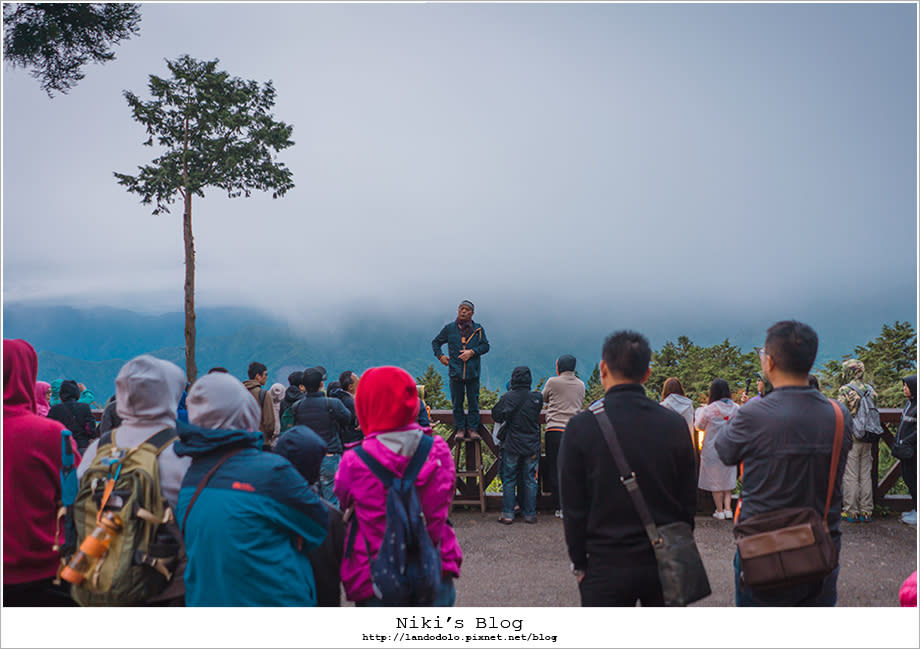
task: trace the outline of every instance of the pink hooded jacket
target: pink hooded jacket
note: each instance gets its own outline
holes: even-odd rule
[[[418,413],[419,401],[414,381],[408,373],[397,367],[381,367],[368,369],[361,377],[355,399],[358,418],[365,436],[361,446],[385,467],[397,475],[403,474],[423,434],[431,434],[430,429],[422,429],[414,423]],[[386,495],[384,487],[363,461],[352,451],[346,451],[341,460],[335,481],[335,493],[344,511],[352,510],[357,523],[348,523],[346,535],[346,550],[341,567],[341,576],[348,601],[359,601],[374,597],[370,571],[370,562],[380,547],[386,523]],[[455,470],[450,449],[443,439],[435,434],[433,446],[415,483],[432,541],[440,550],[443,575],[459,577],[462,554],[453,529],[446,521],[455,489]],[[351,552],[348,551],[351,534],[356,534]]]
[[[49,397],[50,383],[43,381],[37,381],[35,385],[35,392],[36,412],[39,416],[46,417],[50,409]]]

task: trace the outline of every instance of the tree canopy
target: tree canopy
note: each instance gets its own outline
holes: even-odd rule
[[[183,235],[185,250],[185,306],[186,372],[189,383],[196,379],[194,285],[195,256],[192,231],[192,196],[203,197],[206,187],[220,188],[231,198],[251,195],[252,190],[271,191],[273,198],[278,198],[294,187],[292,172],[274,158],[274,154],[293,145],[292,126],[274,120],[270,112],[275,102],[275,91],[271,80],[262,85],[230,76],[227,72],[217,70],[218,60],[199,61],[186,55],[166,63],[173,78],[165,79],[150,74],[148,87],[153,99],[146,102],[128,90],[124,94],[135,119],[144,126],[148,136],[144,145],[162,147],[163,153],[149,164],[139,167],[136,175],[113,172],[119,183],[140,196],[142,204],[154,204],[153,215],[169,211],[169,207],[180,195],[184,202]]]
[[[3,3],[4,34],[4,57],[13,65],[31,69],[31,75],[39,81],[42,89],[52,98],[54,92],[66,93],[84,77],[82,68],[87,62],[102,63],[115,59],[114,52],[109,48],[139,32],[140,13],[138,4],[122,3]]]

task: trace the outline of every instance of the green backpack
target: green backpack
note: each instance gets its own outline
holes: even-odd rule
[[[100,508],[118,514],[123,522],[122,531],[115,536],[89,576],[82,583],[71,585],[72,598],[82,606],[104,606],[142,604],[163,591],[172,579],[173,572],[180,561],[181,547],[171,530],[175,529],[173,512],[161,494],[158,457],[177,437],[176,429],[168,428],[155,434],[135,448],[118,448],[116,440],[117,429],[108,432],[100,438],[96,455],[82,477],[74,506],[74,518],[78,545],[95,529]],[[106,488],[111,478],[112,485],[106,498]]]

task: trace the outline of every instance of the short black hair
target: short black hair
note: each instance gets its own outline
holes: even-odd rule
[[[230,374],[229,370],[225,368],[220,366],[216,366],[208,370],[207,374],[218,373],[225,373]]]
[[[354,381],[354,371],[348,370],[341,373],[338,381],[342,390],[348,391],[348,390]]]
[[[288,379],[289,385],[295,387],[303,384],[303,371],[295,371],[288,374]]]
[[[267,367],[262,363],[255,361],[249,364],[248,371],[248,375],[249,379],[255,379],[259,375],[267,371]]]
[[[724,398],[731,398],[731,390],[727,381],[718,377],[711,384],[709,391],[709,403],[712,404]]]
[[[318,392],[323,380],[323,373],[317,368],[306,368],[303,373],[303,384],[307,392]]]
[[[314,368],[320,371],[322,375],[322,380],[325,381],[327,377],[327,372],[326,368],[320,365],[318,365]]]
[[[605,339],[602,351],[602,357],[610,371],[614,372],[632,381],[641,381],[648,369],[651,359],[651,350],[648,340],[640,333],[629,330],[622,330],[612,334]]]
[[[818,344],[818,335],[809,325],[793,320],[776,322],[768,329],[764,347],[765,353],[772,357],[775,364],[781,371],[800,376],[807,376],[812,368],[817,354]]]

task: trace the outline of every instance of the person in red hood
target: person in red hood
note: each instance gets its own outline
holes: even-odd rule
[[[62,424],[36,414],[35,390],[38,364],[35,350],[27,341],[3,339],[3,606],[73,606],[66,583],[58,587],[52,583],[59,567],[59,553],[54,549],[57,511],[61,496],[60,472],[62,463],[61,438]],[[76,464],[80,461],[75,442],[71,439]]]
[[[415,382],[407,372],[397,367],[386,366],[369,369],[361,376],[355,397],[357,416],[364,435],[362,448],[395,475],[403,475],[423,435],[431,435],[431,429],[419,426],[416,421],[419,410],[419,398]],[[382,483],[354,451],[345,451],[335,481],[335,493],[344,511],[351,509],[353,516],[346,537],[356,534],[353,544],[348,542],[340,570],[347,598],[360,606],[381,604],[375,597],[370,572],[370,562],[380,548],[386,523],[386,493]],[[440,436],[434,435],[432,448],[419,473],[415,484],[432,542],[440,551],[442,567],[442,584],[433,606],[453,606],[456,597],[453,579],[459,577],[462,553],[454,532],[447,519],[455,488],[455,470],[450,448]]]

